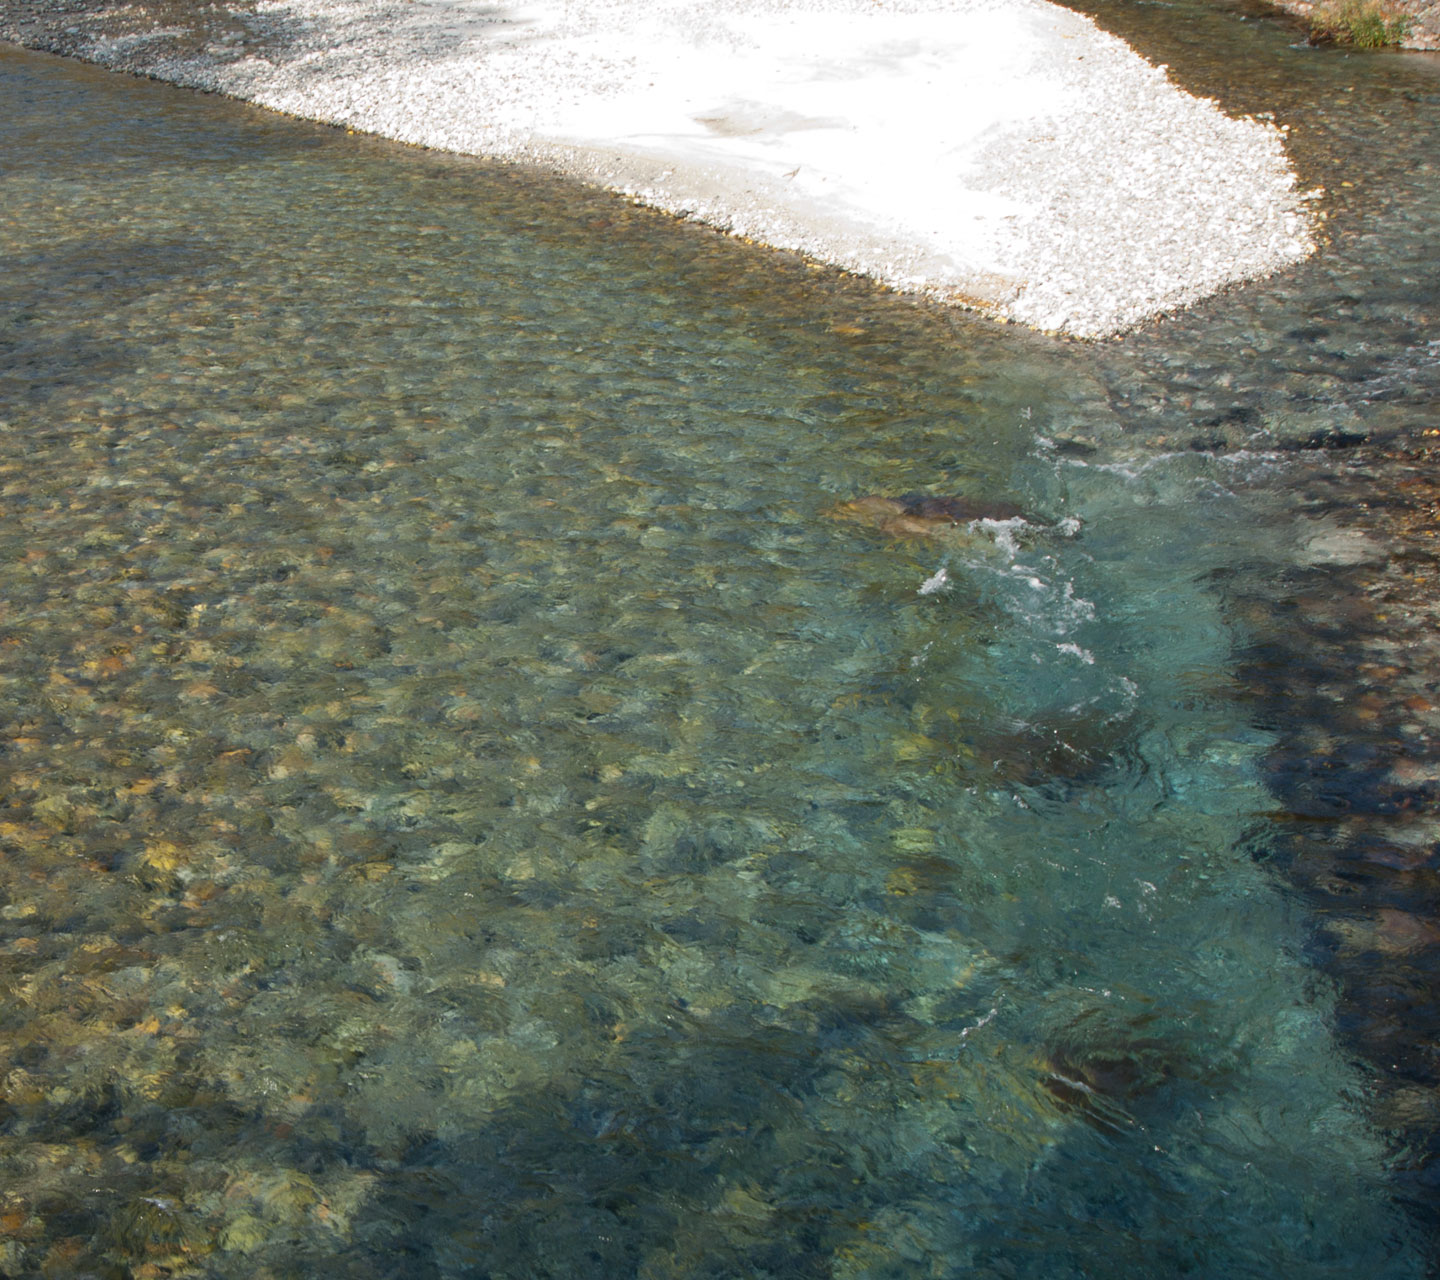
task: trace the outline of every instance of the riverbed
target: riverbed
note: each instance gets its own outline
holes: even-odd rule
[[[1397,999],[1420,1009],[1435,945],[1431,779],[1425,452],[1435,420],[1435,63],[1304,49],[1281,20],[1195,6],[1107,12],[1124,36],[1234,111],[1275,111],[1309,180],[1327,188],[1327,248],[1309,263],[1114,344],[1084,347],[918,304],[523,168],[422,152],[16,50],[2,53],[6,361],[0,366],[3,728],[4,1268],[22,1274],[456,1276],[1424,1275],[1434,1069]]]

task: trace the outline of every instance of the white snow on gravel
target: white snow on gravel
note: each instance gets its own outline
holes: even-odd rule
[[[1192,97],[1089,19],[1040,0],[531,0],[517,5],[471,0],[262,0],[251,14],[236,10],[250,34],[184,60],[168,59],[157,45],[148,73],[292,113],[434,148],[534,161],[758,241],[875,277],[889,285],[979,307],[998,316],[1074,336],[1099,337],[1301,259],[1314,249],[1304,202],[1273,124],[1225,116],[1213,103]],[[83,52],[99,62],[119,60],[98,39]]]

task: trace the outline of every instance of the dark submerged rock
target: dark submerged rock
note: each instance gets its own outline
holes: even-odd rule
[[[962,533],[978,522],[1003,522],[1018,520],[1037,527],[1048,526],[1049,522],[1038,519],[1016,504],[1001,500],[994,501],[958,495],[935,495],[913,492],[896,497],[869,495],[837,504],[825,513],[832,518],[870,526],[892,537],[907,538],[943,538]]]
[[[980,520],[1005,521],[1013,519],[1030,519],[1018,504],[1002,501],[989,501],[958,495],[933,496],[921,493],[908,493],[899,498],[903,514],[916,519],[961,525]]]

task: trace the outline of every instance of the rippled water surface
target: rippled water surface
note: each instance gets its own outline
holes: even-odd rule
[[[1390,1188],[1394,1142],[1367,1114],[1367,1071],[1335,1037],[1332,980],[1305,955],[1314,922],[1265,858],[1277,824],[1261,766],[1281,729],[1255,712],[1236,657],[1255,638],[1237,602],[1272,595],[1297,561],[1349,563],[1348,533],[1294,515],[1295,492],[1321,469],[1316,432],[1395,429],[1408,392],[1435,364],[1424,337],[1435,267],[1416,245],[1413,297],[1343,244],[1321,263],[1113,347],[1091,350],[936,312],[539,176],[378,143],[14,50],[0,54],[0,493],[0,841],[0,1267],[12,1275],[457,1277],[1419,1276],[1426,1250]],[[1424,66],[1369,60],[1367,93],[1440,91]],[[914,494],[996,504],[988,521],[929,519]],[[1321,305],[1345,341],[1294,336]],[[1272,23],[1254,66],[1291,56]],[[1349,384],[1313,352],[1366,371]]]

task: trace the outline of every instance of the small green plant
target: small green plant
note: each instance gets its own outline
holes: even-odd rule
[[[1402,43],[1408,31],[1410,18],[1379,0],[1334,0],[1316,5],[1312,14],[1310,39],[1312,43],[1341,43],[1364,49],[1379,48]]]

